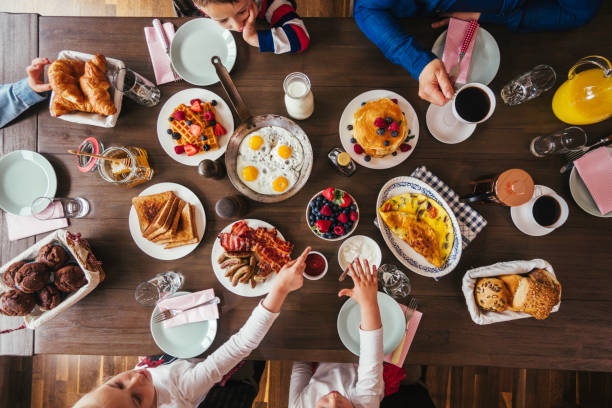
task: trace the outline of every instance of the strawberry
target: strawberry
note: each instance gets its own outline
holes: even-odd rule
[[[411,145],[405,143],[401,145],[400,146],[400,151],[402,152],[406,152],[412,149]]]
[[[358,154],[362,154],[363,152],[363,147],[358,144],[354,144],[353,147],[355,153]]]
[[[200,134],[202,129],[200,125],[196,124],[191,124],[189,129],[191,134],[195,137],[198,137]]]
[[[328,232],[329,228],[330,228],[331,222],[330,220],[317,220],[315,223],[314,229],[320,233],[320,234],[324,234]]]
[[[325,205],[321,208],[320,213],[321,215],[326,216],[331,216],[332,214],[331,206],[330,208],[329,205]]]
[[[208,121],[213,120],[215,117],[213,113],[214,112],[209,111],[205,111],[203,115],[204,119]]]
[[[199,152],[199,148],[197,146],[190,144],[186,144],[185,146],[184,144],[184,149],[187,155],[188,156],[192,156]]]
[[[201,103],[199,99],[194,99],[196,100],[192,100],[191,103],[190,109],[194,112],[201,112],[202,110],[202,108]]]
[[[176,154],[181,154],[185,153],[185,147],[182,145],[176,145],[178,146],[174,146],[174,150]]]
[[[375,119],[374,124],[377,128],[386,128],[387,126],[386,120],[380,117]]]
[[[390,124],[388,128],[391,131],[398,131],[399,129],[399,124],[398,122],[394,122]]]
[[[349,219],[347,215],[345,213],[341,213],[337,218],[337,220],[343,223],[347,223]]]
[[[351,220],[352,221],[354,222],[358,220],[359,216],[358,218],[358,213],[353,211],[354,212],[351,212],[349,216]]]
[[[341,226],[335,226],[333,230],[334,233],[338,236],[339,236],[343,235],[345,231],[343,227]]]
[[[352,201],[349,195],[345,193],[343,193],[343,194],[339,196],[337,200],[336,200],[339,205],[344,208],[349,206],[352,202]]]
[[[226,134],[227,132],[225,128],[219,123],[217,122],[215,125],[215,127],[214,132],[215,136],[219,137]]]
[[[322,192],[322,194],[327,200],[332,201],[334,200],[335,194],[335,190],[333,187],[329,187]]]
[[[190,105],[191,105],[195,104],[193,103],[197,101],[197,103],[201,103],[201,100],[197,98],[195,98],[189,101]]]
[[[177,120],[181,121],[186,119],[186,115],[184,111],[178,110],[172,114],[172,117]]]

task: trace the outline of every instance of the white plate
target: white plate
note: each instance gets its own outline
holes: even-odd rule
[[[381,189],[377,199],[376,210],[377,218],[381,233],[387,245],[391,251],[402,264],[418,274],[429,277],[439,278],[451,272],[457,265],[460,259],[462,251],[462,237],[459,225],[454,214],[445,200],[430,186],[418,179],[411,177],[400,176],[389,180]],[[447,213],[451,220],[455,237],[451,253],[442,268],[437,268],[429,263],[426,259],[390,230],[381,218],[378,212],[383,203],[389,199],[398,195],[407,193],[418,193],[423,194],[439,203]]]
[[[341,142],[344,149],[351,157],[355,162],[365,167],[375,169],[387,169],[398,165],[408,158],[414,150],[418,141],[419,133],[419,124],[417,115],[414,109],[406,99],[400,95],[394,92],[386,90],[372,90],[363,93],[354,98],[346,107],[342,114],[339,125],[339,133]],[[357,155],[353,149],[353,145],[350,140],[353,136],[353,131],[347,129],[347,125],[353,125],[353,116],[356,110],[358,110],[363,102],[379,99],[385,97],[391,99],[397,99],[398,103],[406,118],[409,123],[409,134],[416,136],[405,142],[411,146],[410,150],[406,152],[402,152],[398,150],[396,156],[388,155],[382,158],[372,157],[369,162],[365,161],[365,154]]]
[[[196,212],[196,223],[199,239],[198,243],[168,249],[164,249],[164,246],[149,241],[142,236],[137,214],[134,206],[131,206],[129,216],[129,226],[130,232],[134,241],[139,248],[148,255],[157,259],[164,260],[173,260],[181,258],[192,252],[198,245],[201,241],[204,235],[206,223],[206,215],[202,204],[198,197],[189,189],[179,184],[166,182],[150,186],[141,192],[139,196],[155,194],[167,191],[173,191],[177,196],[185,201],[194,205]]]
[[[479,27],[474,46],[469,75],[468,73],[467,83],[478,82],[488,85],[495,77],[498,71],[500,64],[500,52],[499,47],[493,36],[483,28]],[[432,51],[438,58],[442,59],[446,39],[447,29],[435,40]]]
[[[589,214],[599,217],[612,217],[612,211],[604,215],[600,211],[575,167],[573,167],[570,174],[569,183],[570,191],[574,200],[579,207]],[[608,146],[608,149],[612,155],[612,147]]]
[[[159,141],[163,149],[173,159],[185,165],[196,166],[204,159],[215,160],[225,153],[226,148],[230,138],[234,131],[234,120],[230,108],[223,99],[213,92],[200,88],[193,88],[180,91],[169,98],[163,106],[160,111],[157,122],[157,133]],[[175,142],[167,132],[170,127],[167,119],[178,105],[182,103],[189,106],[189,101],[196,98],[209,102],[214,99],[218,102],[215,107],[216,117],[221,125],[226,129],[227,133],[219,138],[219,148],[211,151],[199,153],[188,157],[185,153],[181,154],[176,154],[174,150]]]
[[[265,281],[257,283],[256,288],[251,288],[250,283],[239,283],[234,287],[229,279],[224,276],[225,270],[221,269],[217,261],[219,257],[223,254],[224,250],[220,243],[218,236],[214,242],[211,254],[211,261],[215,275],[225,288],[231,292],[244,297],[255,297],[265,295],[270,291],[273,281],[277,274],[273,272],[269,274]],[[248,226],[255,229],[259,227],[263,227],[269,229],[276,228],[267,222],[255,219],[245,219]],[[234,222],[225,227],[220,233],[226,233],[231,231],[231,226],[236,223]],[[284,239],[281,233],[277,231],[277,236]]]
[[[426,124],[429,131],[435,139],[446,144],[454,144],[459,143],[469,138],[473,133],[476,128],[476,124],[467,124],[456,120],[452,127],[444,123],[444,116],[446,114],[446,109],[452,109],[452,102],[448,102],[447,104],[441,107],[431,103],[426,114]]]

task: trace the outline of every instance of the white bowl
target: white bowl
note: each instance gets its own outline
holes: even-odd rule
[[[350,264],[343,264],[341,257],[341,254],[343,250],[349,243],[359,239],[362,239],[369,243],[373,245],[374,249],[374,253],[375,257],[372,263],[370,263],[370,266],[374,265],[378,268],[380,266],[382,259],[382,253],[380,247],[375,240],[367,236],[363,235],[356,235],[343,242],[338,251],[338,262],[343,272]]]
[[[309,255],[312,254],[316,254],[322,257],[325,262],[325,266],[324,271],[320,274],[315,276],[309,275],[308,275],[304,270],[303,275],[306,279],[313,280],[318,280],[325,276],[328,270],[328,262],[325,256],[321,253],[317,251],[310,251]]]
[[[339,241],[344,239],[350,236],[355,230],[361,217],[358,204],[353,196],[347,192],[340,189],[336,189],[342,191],[346,194],[348,194],[352,201],[355,205],[358,216],[357,222],[355,221],[351,230],[346,233],[343,236],[334,238],[326,238],[318,234],[311,228],[309,218],[309,213],[310,203],[317,197],[322,194],[324,190],[322,190],[311,197],[311,198],[308,202],[305,213],[305,218],[307,226],[314,235],[321,239],[328,241]]]

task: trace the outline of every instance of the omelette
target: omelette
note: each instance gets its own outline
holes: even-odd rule
[[[442,206],[434,200],[422,194],[408,193],[393,197],[386,201],[378,210],[382,219],[392,232],[403,240],[435,267],[441,268],[449,257],[452,250],[455,237],[451,219]]]

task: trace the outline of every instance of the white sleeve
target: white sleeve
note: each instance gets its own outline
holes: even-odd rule
[[[180,382],[177,386],[186,400],[193,401],[196,405],[221,378],[241,361],[247,357],[260,343],[280,313],[273,313],[264,308],[260,302],[242,328],[220,347],[203,361],[189,369],[180,376]]]
[[[302,362],[294,362],[291,375],[289,395],[289,407],[294,408],[298,407],[299,397],[305,388],[309,383],[313,375],[312,369],[312,365],[310,363]]]
[[[383,331],[382,327],[376,330],[366,331],[360,329],[360,355],[358,369],[358,377],[355,389],[355,394],[351,399],[355,406],[364,407],[378,407],[384,395],[383,368]]]

